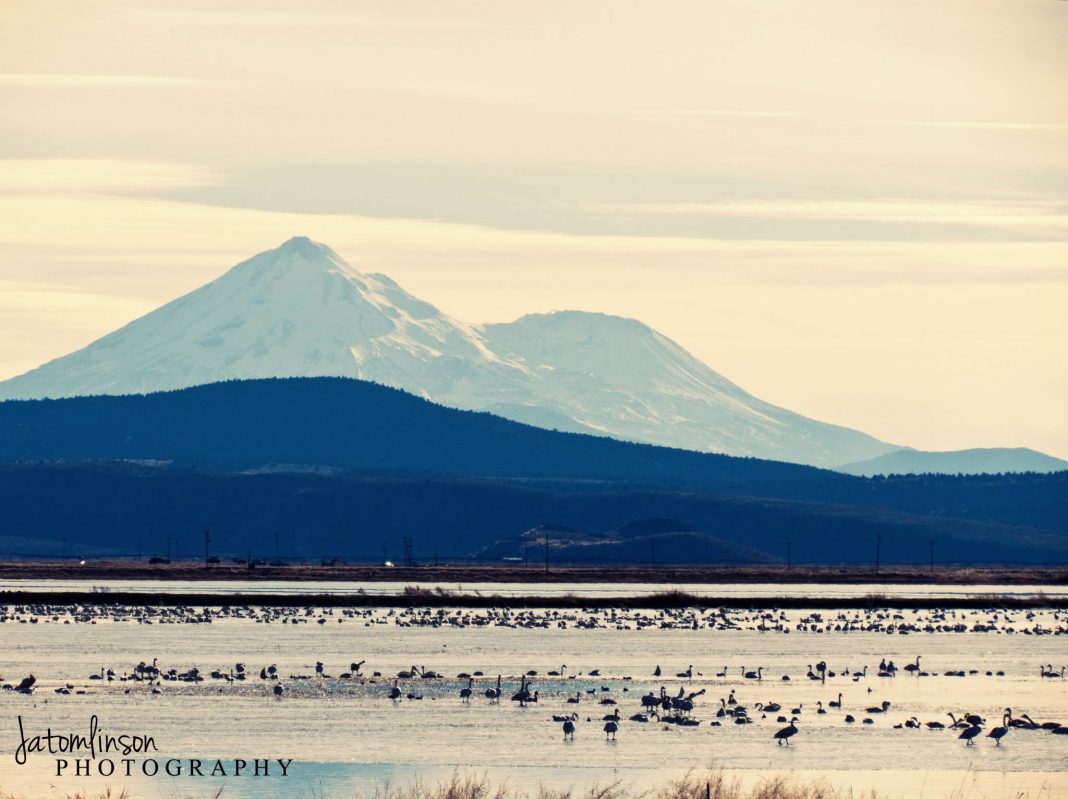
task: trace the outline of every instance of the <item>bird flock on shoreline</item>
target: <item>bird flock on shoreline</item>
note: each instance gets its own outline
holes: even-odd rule
[[[659,665],[651,675],[602,675],[598,669],[569,673],[566,666],[504,677],[475,670],[450,677],[420,665],[389,674],[366,668],[365,658],[335,671],[318,660],[312,672],[282,674],[276,664],[253,666],[242,661],[204,671],[196,666],[164,668],[155,657],[124,668],[107,667],[48,689],[57,696],[84,695],[121,687],[124,692],[163,694],[169,686],[200,688],[210,685],[255,686],[280,702],[290,695],[309,695],[304,686],[336,693],[349,684],[397,704],[456,695],[461,703],[486,702],[497,705],[507,698],[519,708],[543,707],[550,702],[565,706],[545,719],[560,726],[565,741],[573,741],[583,724],[599,724],[606,739],[613,742],[628,724],[659,724],[679,727],[779,724],[770,739],[785,747],[804,730],[806,716],[839,717],[842,725],[874,725],[891,711],[891,701],[870,699],[878,679],[942,677],[1004,677],[1004,671],[969,669],[928,670],[920,656],[900,667],[891,660],[836,669],[821,660],[800,674],[771,675],[762,665],[662,670]],[[33,624],[210,624],[237,620],[287,625],[345,623],[407,627],[466,627],[645,629],[725,629],[777,633],[878,632],[886,634],[935,634],[1062,635],[1068,632],[1068,614],[1055,609],[1018,611],[882,610],[850,609],[836,612],[705,609],[626,611],[610,608],[564,610],[462,609],[455,608],[361,609],[240,607],[28,606],[0,606],[0,623]],[[944,717],[925,720],[912,716],[892,725],[894,729],[953,730],[968,747],[984,736],[998,746],[1011,731],[1041,731],[1068,737],[1068,724],[1050,720],[1039,722],[1005,707],[999,714],[1000,724],[990,725],[981,713],[949,711]],[[810,706],[787,702],[742,700],[736,687],[713,699],[708,695],[716,686],[695,687],[694,682],[729,681],[755,686],[767,697],[770,685],[800,680],[845,687]],[[0,682],[0,693],[32,695],[43,688],[32,674],[17,681]],[[1043,682],[1063,682],[1067,668],[1046,663],[1035,670]],[[663,682],[658,689],[632,690],[633,680]],[[845,693],[863,690],[863,701],[848,701]],[[578,712],[591,704],[597,711]]]

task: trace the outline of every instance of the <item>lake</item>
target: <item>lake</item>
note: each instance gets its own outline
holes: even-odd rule
[[[999,747],[984,735],[970,748],[951,730],[894,728],[910,719],[951,723],[948,714],[978,713],[996,727],[1006,707],[1035,720],[1068,722],[1068,680],[1040,676],[1041,665],[1068,663],[1068,615],[1052,611],[767,611],[631,611],[325,610],[247,611],[204,617],[202,609],[151,612],[139,619],[126,614],[77,614],[8,607],[0,632],[0,675],[11,684],[32,672],[38,680],[33,696],[0,692],[0,788],[34,796],[95,787],[128,785],[144,796],[206,796],[223,783],[228,797],[346,797],[386,781],[435,780],[460,767],[529,791],[541,785],[562,788],[619,780],[641,789],[694,768],[721,767],[751,780],[787,770],[823,775],[835,785],[879,789],[885,797],[947,796],[1068,796],[1068,736],[1013,728]],[[19,741],[18,716],[37,735],[46,729],[83,732],[94,714],[108,732],[153,735],[160,758],[293,758],[289,777],[221,782],[205,778],[55,779],[52,758],[31,755],[27,766],[16,766],[12,756]],[[670,694],[703,692],[694,701],[699,727],[627,720],[641,709],[640,696],[663,688]],[[162,671],[199,668],[203,682],[161,681],[155,694],[147,683],[121,680],[138,662],[156,659]],[[400,679],[401,700],[387,696],[395,675],[414,666],[444,674],[444,679]],[[789,747],[777,746],[772,736],[796,707],[799,732]],[[539,701],[523,708],[509,699],[530,670]],[[732,696],[749,708],[749,725],[716,715]],[[578,712],[575,740],[566,742],[552,715]],[[602,717],[619,707],[622,717],[616,741],[606,741]],[[468,681],[456,675],[482,671],[469,704],[458,695]],[[837,676],[808,680],[808,668],[822,660]],[[498,705],[483,696],[502,674],[505,695]],[[895,677],[875,676],[884,658],[900,667]],[[248,680],[226,680],[237,662],[247,664]],[[912,676],[902,669],[919,655],[926,676]],[[362,678],[341,679],[353,661],[363,660]],[[273,663],[281,680],[260,680],[259,670]],[[762,719],[755,703],[783,705]],[[115,680],[90,680],[104,668],[115,669]],[[559,586],[527,586],[522,589],[541,594]],[[818,586],[813,593],[864,588]],[[865,712],[889,700],[886,713]],[[749,593],[766,595],[764,587],[745,586]],[[272,692],[276,681],[285,687],[281,699]],[[674,676],[693,664],[692,678]],[[762,680],[742,675],[760,667]],[[842,709],[829,706],[842,693]],[[69,684],[71,695],[54,693]]]

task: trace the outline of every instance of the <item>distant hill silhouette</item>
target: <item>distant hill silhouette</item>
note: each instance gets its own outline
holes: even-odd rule
[[[535,566],[543,561],[547,550],[551,560],[574,564],[642,563],[651,564],[748,564],[777,562],[779,558],[766,552],[706,534],[676,520],[658,518],[639,520],[625,524],[615,531],[584,534],[562,525],[541,524],[515,538],[496,542],[475,554],[481,560],[528,560],[533,546]]]
[[[0,402],[0,460],[164,460],[179,465],[243,471],[273,465],[330,467],[347,471],[635,482],[700,487],[812,480],[849,482],[852,478],[806,466],[628,443],[602,437],[543,430],[481,412],[454,410],[378,384],[346,378],[296,378],[224,382],[156,394]]]
[[[695,558],[749,559],[737,546],[778,558],[788,537],[797,561],[865,561],[871,558],[875,533],[882,533],[885,560],[925,561],[932,537],[941,560],[1064,562],[1068,527],[1068,474],[859,478],[805,466],[671,449],[530,427],[486,414],[445,408],[397,390],[345,378],[305,378],[219,383],[161,394],[0,402],[0,503],[0,550],[28,554],[63,536],[85,547],[113,551],[159,550],[161,537],[193,535],[210,526],[222,549],[265,552],[264,543],[279,528],[308,556],[330,553],[379,559],[407,534],[444,557],[464,557],[551,520],[586,535],[618,539],[613,557],[647,558],[652,537],[671,534],[673,552],[691,549]]]
[[[882,474],[994,474],[1031,472],[1046,473],[1068,470],[1068,462],[1027,448],[976,448],[956,451],[937,452],[902,449],[870,459],[836,467],[836,471],[849,474],[865,476]]]
[[[755,549],[782,558],[785,540],[792,540],[794,562],[871,563],[876,535],[881,535],[883,562],[926,563],[931,539],[939,562],[1063,563],[1068,557],[1068,536],[1052,531],[902,513],[893,510],[697,492],[598,486],[592,493],[519,483],[455,478],[378,478],[347,475],[281,472],[238,474],[124,464],[0,465],[0,554],[57,554],[57,538],[66,537],[68,554],[164,553],[168,535],[186,557],[201,552],[203,527],[211,528],[214,550],[224,554],[274,556],[274,531],[279,531],[283,555],[317,558],[333,554],[349,560],[400,560],[402,537],[413,536],[416,559],[468,557],[550,519],[588,539],[630,541],[601,551],[605,560],[649,562],[649,535],[626,539],[614,532],[634,521],[653,518],[682,518],[715,541],[684,538],[695,534],[673,533],[658,548],[660,561],[685,562],[684,548],[698,545],[693,562],[746,562]],[[487,560],[521,553],[514,547],[486,552]],[[588,549],[573,553],[576,560],[588,562],[597,551]],[[572,538],[560,529],[551,538]]]

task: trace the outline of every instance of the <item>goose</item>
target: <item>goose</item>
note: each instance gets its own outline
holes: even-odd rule
[[[1033,721],[1027,714],[1022,714],[1020,718],[1009,718],[1009,726],[1019,728],[1032,730],[1040,728],[1038,724]]]
[[[904,667],[905,671],[918,675],[920,671],[920,657],[921,656],[917,655],[915,662],[909,664]]]
[[[777,741],[778,745],[782,745],[785,740],[787,746],[789,746],[789,739],[798,733],[796,725],[797,718],[792,718],[788,726],[777,731],[773,736]]]
[[[401,695],[401,691],[399,688],[397,680],[394,680],[393,686],[391,688],[389,694],[389,699],[396,701],[400,699]]]
[[[992,738],[995,740],[997,746],[1000,746],[1001,739],[1006,736],[1010,728],[1011,714],[1011,709],[1006,709],[1005,715],[1003,717],[1003,722],[1002,726],[995,727],[987,733],[987,737]]]
[[[566,703],[571,704],[580,704],[581,692],[576,692],[575,697],[569,697],[566,701]]]
[[[880,706],[875,706],[866,708],[864,712],[871,713],[886,713],[891,706],[891,702],[885,699]]]
[[[974,738],[981,734],[983,728],[977,725],[973,725],[963,730],[958,737],[958,739],[966,740],[968,746],[974,746]]]
[[[578,713],[573,713],[568,715],[564,715],[554,714],[552,718],[554,722],[561,723],[567,721],[574,721],[578,719]]]
[[[528,687],[530,683],[524,678],[519,691],[511,696],[511,701],[518,702],[522,705],[526,702],[530,700],[531,694]]]
[[[569,738],[574,741],[575,725],[573,719],[565,719],[562,726],[565,741]]]
[[[617,721],[607,721],[604,726],[603,729],[606,734],[606,741],[610,737],[615,740],[618,727]]]
[[[693,667],[691,664],[686,671],[675,674],[679,678],[692,679],[693,671]]]
[[[485,696],[492,701],[499,702],[501,694],[501,675],[498,675],[496,686],[495,688],[488,688],[485,692]]]
[[[762,680],[762,667],[758,667],[757,671],[752,671],[744,672],[744,677],[747,679],[751,679]]]
[[[928,728],[934,730],[940,730],[945,728],[945,726],[942,722],[938,721],[931,721],[924,723]]]
[[[832,700],[828,703],[829,707],[835,708],[840,710],[842,706],[842,693],[839,693],[836,701]]]
[[[471,696],[473,692],[473,678],[469,678],[468,683],[468,687],[461,689],[460,694],[461,701],[465,702],[469,702]]]
[[[284,687],[280,683],[274,684],[273,691],[275,698],[281,698],[284,692]]]

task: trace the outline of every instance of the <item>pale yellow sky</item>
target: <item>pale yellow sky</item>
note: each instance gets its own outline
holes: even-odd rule
[[[237,261],[300,233],[326,242],[360,268],[387,272],[410,290],[466,321],[499,321],[535,311],[578,307],[638,317],[675,339],[722,373],[759,396],[813,417],[855,427],[887,440],[929,449],[1023,445],[1068,457],[1068,94],[1061,89],[1068,55],[1068,2],[637,2],[278,3],[202,2],[34,2],[0,5],[0,379],[67,352],[217,275]]]

